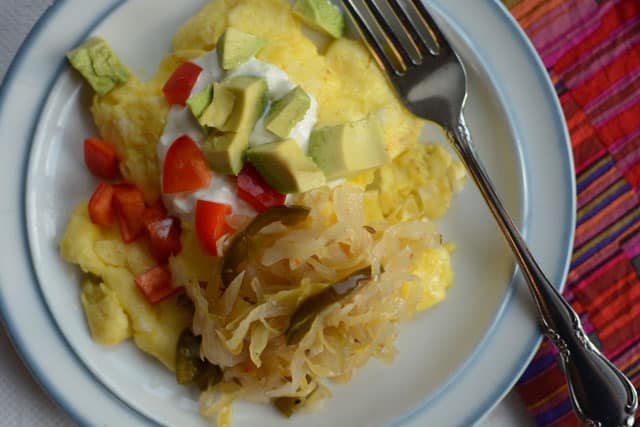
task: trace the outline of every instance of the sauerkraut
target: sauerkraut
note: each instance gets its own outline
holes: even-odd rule
[[[207,282],[187,281],[187,291],[196,306],[192,332],[202,336],[202,357],[223,368],[224,380],[203,393],[200,401],[202,412],[209,415],[222,411],[232,401],[240,397],[256,401],[285,397],[307,398],[310,394],[329,395],[322,382],[328,379],[340,382],[349,380],[354,370],[362,366],[372,357],[390,362],[397,351],[394,345],[397,322],[414,317],[424,292],[423,282],[414,271],[413,260],[425,252],[441,246],[444,242],[434,223],[425,218],[393,224],[383,220],[367,225],[364,221],[364,190],[345,183],[333,189],[323,187],[298,196],[294,202],[311,208],[305,223],[291,227],[276,223],[267,226],[258,232],[245,268],[224,290],[219,279]],[[294,311],[307,299],[363,267],[370,267],[371,275],[352,292],[318,312],[304,337],[294,345],[287,344],[285,334]]]

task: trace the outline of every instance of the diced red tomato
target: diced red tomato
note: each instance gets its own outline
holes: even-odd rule
[[[126,244],[134,241],[141,235],[144,230],[143,216],[146,209],[142,193],[134,184],[126,183],[123,183],[114,185],[113,206],[114,211],[122,239]]]
[[[155,259],[161,262],[166,262],[171,255],[177,255],[181,250],[180,232],[181,233],[179,222],[174,218],[169,217],[152,222],[147,225],[147,229],[151,246],[151,252]]]
[[[173,288],[171,282],[171,272],[164,266],[158,265],[142,273],[135,278],[135,282],[146,298],[151,304],[155,304],[168,297],[182,291],[183,287]]]
[[[183,135],[175,140],[170,146],[164,159],[162,183],[164,193],[172,193],[190,191],[194,191],[208,186],[213,174],[209,169],[206,161],[202,153],[193,140],[188,135]]]
[[[118,159],[114,145],[97,138],[89,138],[84,140],[84,158],[86,166],[93,175],[105,179],[115,179],[118,175]]]
[[[191,62],[185,62],[177,68],[165,84],[162,89],[166,99],[170,105],[176,104],[184,106],[199,75],[202,70],[202,68]]]
[[[264,211],[271,207],[283,205],[285,203],[286,195],[279,193],[268,184],[264,180],[255,168],[250,163],[245,163],[243,168],[237,178],[237,196],[252,205],[259,213]]]
[[[104,182],[100,182],[91,197],[88,204],[88,210],[91,221],[95,224],[102,227],[108,227],[112,225],[113,221],[113,212],[112,203],[114,192],[114,187]]]
[[[201,246],[210,254],[214,256],[218,256],[216,244],[217,240],[231,230],[225,219],[231,212],[231,207],[226,204],[219,203],[201,200],[198,200],[196,204],[195,217],[195,223],[196,233]]]
[[[156,203],[146,208],[145,212],[143,216],[143,220],[144,226],[148,228],[151,223],[167,218],[168,214],[166,209],[162,201],[158,200]]]

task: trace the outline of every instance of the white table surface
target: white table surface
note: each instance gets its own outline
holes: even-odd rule
[[[12,346],[4,329],[0,325],[0,425],[8,427],[60,427],[74,426],[75,424],[56,404],[52,402],[33,379]],[[1,82],[18,48],[36,21],[53,1],[49,0],[0,0],[0,82]],[[534,425],[516,393],[512,391],[477,427],[526,427]]]

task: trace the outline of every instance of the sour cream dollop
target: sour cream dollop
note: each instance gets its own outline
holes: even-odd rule
[[[229,73],[221,69],[217,51],[213,50],[207,54],[190,61],[203,68],[190,94],[195,95],[212,83],[234,76],[250,76],[264,78],[267,84],[267,106],[251,134],[249,141],[250,147],[276,141],[280,139],[265,128],[264,119],[273,102],[281,98],[296,86],[282,69],[274,65],[252,58]],[[233,214],[255,216],[256,212],[251,205],[236,196],[236,184],[232,178],[222,175],[215,175],[208,187],[190,193],[163,194],[163,201],[171,214],[190,221],[194,221],[194,211],[197,200],[204,200],[231,205]],[[202,129],[188,107],[173,105],[169,112],[164,130],[157,147],[157,155],[162,168],[165,156],[171,144],[180,136],[187,135],[201,148],[205,136]],[[294,126],[288,137],[295,140],[303,151],[307,153],[309,136],[317,120],[317,100],[309,94],[310,106],[303,119]]]

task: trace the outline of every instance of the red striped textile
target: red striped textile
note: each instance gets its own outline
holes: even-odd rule
[[[637,388],[640,382],[640,203],[638,195],[640,184],[640,0],[503,0],[537,48],[556,88],[570,132],[577,180],[577,224],[570,271],[567,281],[565,295],[580,315],[587,332],[604,354],[627,373]],[[557,351],[545,340],[519,382],[516,388],[539,426],[567,427],[580,425],[571,408],[566,384],[557,364]]]

